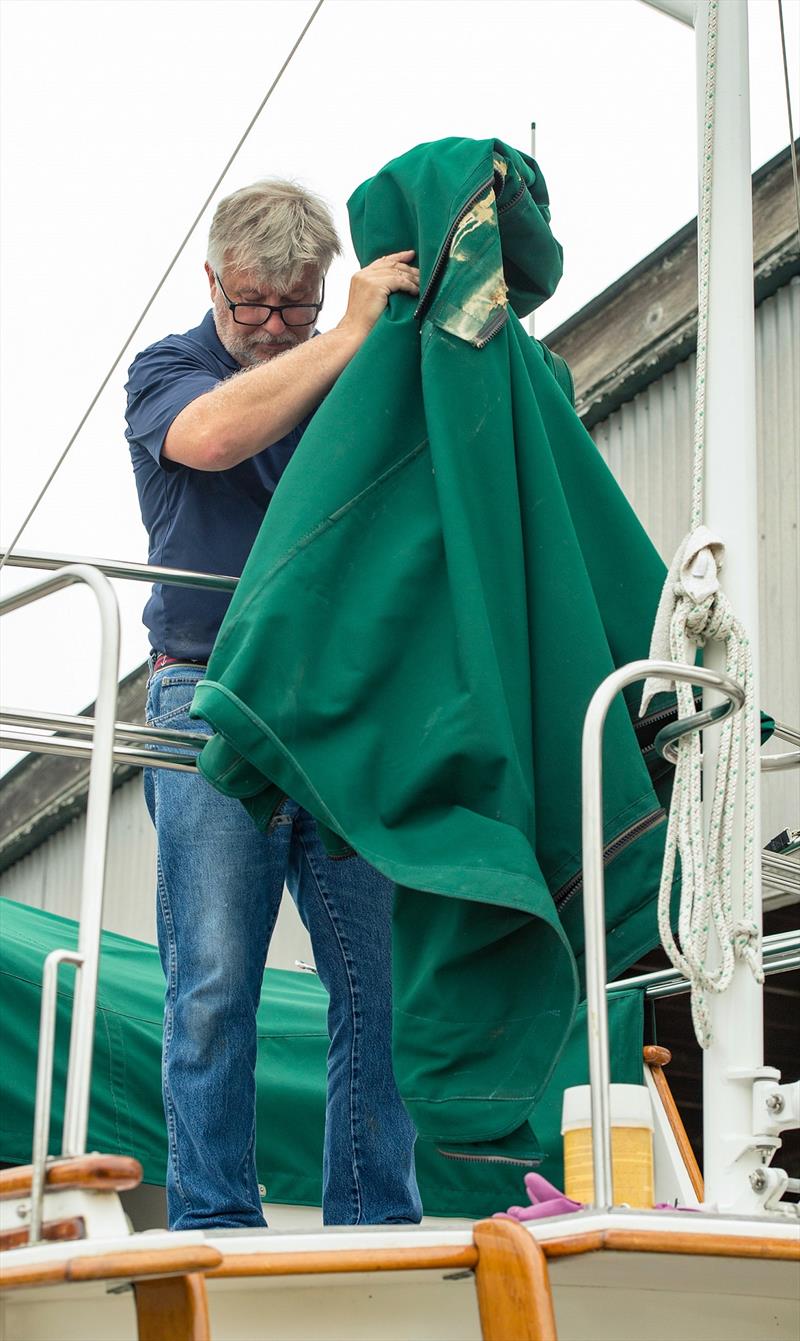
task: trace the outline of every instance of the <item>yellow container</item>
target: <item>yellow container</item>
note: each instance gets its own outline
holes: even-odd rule
[[[650,1097],[646,1086],[611,1084],[611,1134],[614,1204],[636,1207],[652,1207],[654,1203],[653,1149],[653,1121]],[[590,1086],[568,1088],[564,1094],[561,1127],[564,1149],[565,1193],[570,1199],[590,1204],[594,1198]]]

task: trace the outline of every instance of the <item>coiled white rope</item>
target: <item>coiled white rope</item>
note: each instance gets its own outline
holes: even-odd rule
[[[697,1040],[704,1049],[712,1042],[708,993],[723,993],[731,982],[737,960],[746,961],[759,982],[763,981],[759,927],[754,917],[754,880],[756,792],[758,777],[757,715],[754,700],[752,656],[748,637],[720,587],[717,575],[724,558],[724,543],[703,525],[706,379],[709,296],[711,210],[718,0],[709,0],[698,248],[698,317],[691,526],[670,567],[657,614],[649,655],[685,663],[694,661],[694,649],[712,639],[726,644],[726,672],[743,686],[745,707],[722,724],[711,813],[706,839],[703,832],[701,747],[698,730],[680,738],[659,895],[658,914],[660,937],[671,962],[691,984],[692,1017]],[[744,745],[744,880],[741,918],[733,920],[733,827],[743,741]],[[645,683],[640,712],[643,716],[653,694],[675,687],[680,719],[696,715],[692,686],[654,678]],[[679,945],[673,934],[670,913],[672,883],[678,854],[681,862],[681,897],[678,927]],[[712,951],[712,931],[720,950]]]

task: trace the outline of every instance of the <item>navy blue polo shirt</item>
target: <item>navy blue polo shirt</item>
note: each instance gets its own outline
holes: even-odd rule
[[[216,472],[198,470],[161,458],[165,437],[172,422],[189,403],[241,369],[219,340],[210,310],[199,326],[181,335],[170,335],[141,352],[128,370],[127,434],[143,521],[149,537],[150,564],[240,576],[278,482],[311,416],[275,444],[234,467]],[[154,650],[187,659],[206,661],[231,598],[230,594],[156,583],[142,615]]]

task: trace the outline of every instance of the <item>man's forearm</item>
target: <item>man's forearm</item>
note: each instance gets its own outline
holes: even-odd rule
[[[367,334],[344,321],[335,329],[230,378],[189,404],[176,418],[165,437],[163,457],[201,470],[218,471],[231,468],[278,441],[319,405]]]
[[[161,454],[167,459],[198,470],[219,471],[233,467],[280,440],[318,406],[381,315],[392,292],[419,295],[419,269],[409,264],[415,253],[409,250],[379,258],[352,276],[346,313],[334,331],[306,340],[287,351],[226,380],[185,407],[169,427]],[[212,301],[217,290],[212,282]]]

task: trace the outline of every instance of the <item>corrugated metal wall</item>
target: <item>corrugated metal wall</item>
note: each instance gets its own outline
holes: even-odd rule
[[[795,279],[759,306],[756,316],[757,422],[759,453],[760,609],[761,696],[763,706],[779,720],[795,728],[800,726],[800,346],[800,279]],[[670,561],[689,523],[695,362],[692,356],[593,428],[592,436],[666,562]],[[800,824],[800,771],[766,775],[762,795],[762,830],[765,842],[786,826]]]
[[[137,777],[114,792],[111,810],[104,924],[110,930],[151,942],[155,942],[155,846],[153,830],[143,801],[141,779]],[[0,876],[0,894],[69,918],[78,916],[86,823],[84,814],[73,821]]]
[[[155,944],[155,835],[144,803],[141,778],[137,777],[114,792],[111,813],[103,924],[105,929]],[[80,816],[0,876],[0,895],[64,916],[78,918],[86,821],[85,816]],[[270,967],[294,969],[296,960],[314,962],[309,939],[291,898],[286,896],[274,931],[267,961]]]
[[[758,307],[756,325],[760,467],[762,699],[772,713],[792,726],[800,725],[800,414],[800,280],[795,280]],[[667,562],[688,526],[693,402],[694,360],[690,358],[594,428],[592,436]],[[108,929],[154,941],[154,842],[138,778],[117,790],[113,801],[105,923]],[[84,820],[78,819],[0,877],[0,895],[70,916],[77,916]],[[800,820],[800,772],[771,774],[764,785],[764,839]],[[295,958],[311,959],[305,930],[288,898],[276,929],[269,964],[293,968]]]

